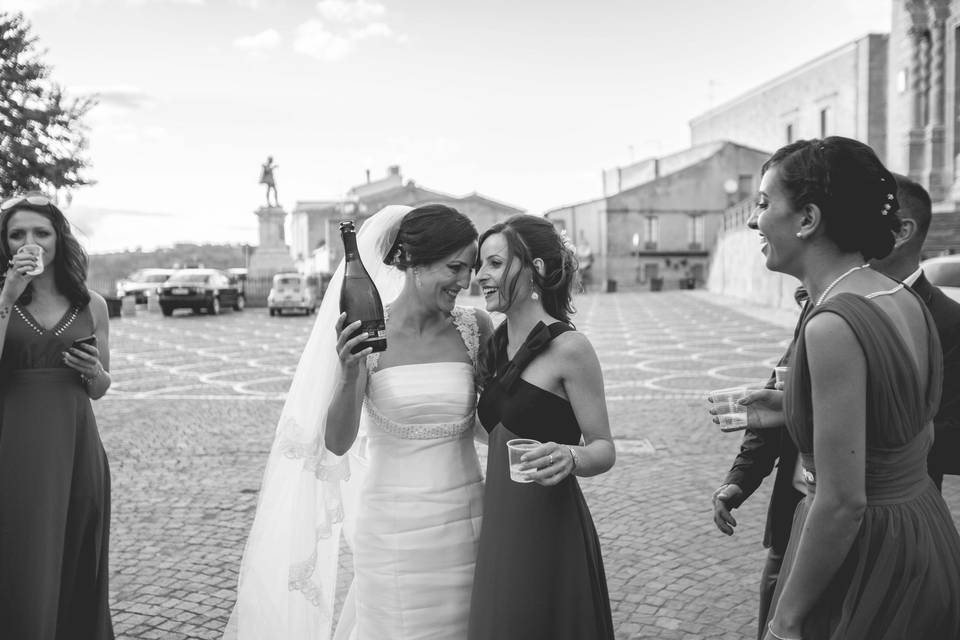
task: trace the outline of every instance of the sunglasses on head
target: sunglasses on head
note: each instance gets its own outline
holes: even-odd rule
[[[53,204],[53,200],[46,196],[42,195],[23,195],[21,196],[14,196],[4,201],[0,206],[0,211],[5,211],[25,203],[34,206],[47,206]]]

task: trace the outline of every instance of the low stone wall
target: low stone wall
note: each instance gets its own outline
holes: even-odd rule
[[[706,288],[713,293],[767,307],[789,310],[795,309],[794,291],[801,284],[794,277],[768,271],[765,266],[765,257],[761,252],[757,232],[749,229],[736,229],[721,233],[712,252]]]

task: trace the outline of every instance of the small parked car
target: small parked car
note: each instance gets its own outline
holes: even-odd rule
[[[929,282],[939,288],[949,297],[960,302],[960,255],[949,255],[931,258],[920,263],[925,275]]]
[[[148,296],[154,295],[159,285],[166,281],[169,277],[175,273],[176,269],[154,268],[144,268],[131,273],[128,277],[117,282],[117,297],[122,298],[127,295],[134,295],[136,303],[145,305]]]
[[[244,301],[237,286],[226,273],[215,269],[197,268],[190,268],[177,271],[158,289],[160,307],[164,316],[170,316],[177,308],[188,308],[196,312],[204,310],[211,315],[218,315],[222,308],[231,308],[240,312],[244,306]]]
[[[270,316],[281,315],[284,310],[292,310],[301,311],[307,315],[314,313],[317,305],[318,296],[317,291],[319,280],[314,276],[309,276],[299,273],[289,272],[274,275],[271,288],[267,300]]]

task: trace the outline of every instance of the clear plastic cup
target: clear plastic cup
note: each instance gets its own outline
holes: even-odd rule
[[[508,452],[510,475],[511,480],[520,483],[531,483],[534,481],[529,478],[529,474],[535,470],[531,469],[520,471],[521,456],[541,445],[541,442],[531,439],[510,439],[506,444]]]
[[[716,414],[721,431],[728,432],[746,429],[748,422],[747,409],[738,402],[748,394],[748,388],[740,386],[716,390],[708,392],[708,399],[716,408]]]
[[[786,366],[778,366],[774,368],[776,382],[774,387],[778,390],[783,390],[785,386],[790,367]]]
[[[37,265],[34,269],[25,275],[35,276],[40,275],[44,270],[43,257],[44,251],[41,246],[34,244],[25,244],[18,249],[17,254],[27,254],[37,256],[38,260]]]

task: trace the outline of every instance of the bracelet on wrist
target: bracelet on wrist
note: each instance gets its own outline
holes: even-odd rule
[[[88,385],[101,377],[101,376],[105,371],[101,366],[93,376],[87,376],[83,374],[80,374],[81,379],[84,384]]]
[[[803,640],[800,638],[793,638],[785,636],[781,636],[773,630],[773,620],[770,620],[767,626],[769,633],[777,640]]]
[[[571,474],[573,474],[579,466],[579,459],[575,451],[572,446],[567,446],[569,453],[570,451],[572,463]]]

